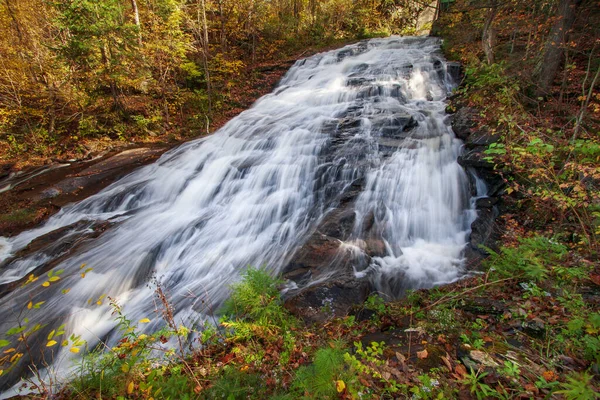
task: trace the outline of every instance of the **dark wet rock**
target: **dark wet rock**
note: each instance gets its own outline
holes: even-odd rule
[[[372,238],[365,240],[365,252],[371,257],[383,257],[387,255],[387,251],[385,243],[382,239],[378,238]]]
[[[476,207],[477,209],[484,208],[491,208],[499,202],[497,201],[499,201],[497,197],[484,197],[476,200]]]
[[[295,283],[300,288],[288,291],[283,298],[287,308],[301,318],[313,322],[322,321],[333,316],[342,316],[347,314],[353,306],[363,303],[372,289],[368,279],[357,279],[354,272],[364,270],[371,263],[371,258],[364,251],[365,245],[361,246],[356,243],[349,244],[344,242],[351,236],[356,217],[354,203],[364,184],[364,179],[357,179],[339,198],[339,206],[325,216],[315,231],[295,253],[283,270],[283,277]]]
[[[339,249],[342,243],[339,239],[333,238],[317,232],[311,236],[308,240],[296,253],[292,258],[292,261],[283,269],[283,278],[290,279],[289,273],[297,269],[308,270],[328,266],[332,263],[339,253]]]
[[[141,165],[144,159],[163,152],[162,149],[139,148],[127,150],[95,164],[74,175],[68,177],[48,190],[55,190],[66,194],[75,192],[83,188],[99,185],[106,179],[115,180],[129,173],[132,165]]]
[[[446,64],[446,69],[448,74],[453,80],[456,84],[460,84],[464,78],[464,72],[462,64],[458,62],[448,61]]]
[[[61,191],[59,189],[55,188],[50,188],[41,192],[40,197],[42,199],[49,199],[54,198],[60,195],[61,193]]]
[[[308,322],[322,322],[336,316],[343,316],[348,314],[352,307],[365,301],[370,293],[370,285],[368,281],[364,280],[360,280],[348,277],[333,279],[321,284],[310,286],[288,297],[285,301],[285,306],[290,312]]]
[[[0,188],[11,188],[0,195],[0,214],[9,215],[22,209],[34,210],[29,218],[0,220],[0,236],[12,236],[37,225],[66,205],[81,200],[94,194],[116,180],[126,175],[136,168],[156,160],[168,148],[163,145],[151,148],[138,148],[114,151],[92,159],[65,164],[61,162],[46,166],[29,169],[24,171],[12,172],[4,178],[0,178]]]
[[[359,72],[363,72],[367,70],[369,68],[369,64],[365,63],[362,63],[352,67],[351,72],[355,73]]]
[[[402,138],[407,136],[402,133],[409,131],[419,125],[414,117],[409,114],[405,114],[397,113],[392,116],[388,116],[373,120],[373,128],[379,130],[379,131],[383,137]]]
[[[471,298],[464,304],[458,307],[464,311],[465,311],[475,315],[500,315],[504,313],[507,309],[505,305],[499,301],[488,298],[477,297],[475,298]]]
[[[485,147],[478,147],[468,151],[464,153],[458,157],[458,163],[465,168],[473,168],[477,170],[484,169],[494,170],[494,164],[484,158],[487,156],[484,153]]]
[[[400,85],[396,85],[391,89],[390,96],[398,100],[401,104],[406,104],[407,100],[405,96],[402,92],[402,86]]]
[[[357,98],[362,99],[377,97],[383,96],[385,92],[385,88],[383,86],[379,85],[372,85],[364,88],[357,94]]]
[[[456,136],[463,141],[468,139],[468,138],[472,133],[472,131],[475,126],[475,119],[478,114],[476,110],[472,108],[468,107],[460,107],[453,116],[452,121],[452,128]]]
[[[479,146],[484,146],[486,147],[493,143],[495,143],[500,139],[501,135],[497,133],[495,134],[482,130],[478,130],[469,135],[465,142],[465,146],[468,148],[475,148]]]
[[[87,243],[101,236],[112,224],[106,221],[92,221],[82,220],[67,226],[60,228],[34,239],[29,245],[19,251],[12,257],[0,264],[0,269],[5,269],[10,268],[13,263],[34,255],[42,261],[33,269],[20,279],[4,284],[0,284],[0,297],[4,296],[25,282],[28,276],[32,274],[38,276],[45,273],[59,264]]]
[[[533,320],[523,322],[522,325],[523,331],[532,336],[538,338],[544,338],[546,330],[544,322],[540,318],[536,318],[532,319]]]
[[[466,151],[456,161],[469,172],[470,189],[473,196],[478,195],[476,177],[485,183],[487,197],[478,199],[476,203],[477,217],[471,226],[470,240],[465,249],[466,269],[473,269],[478,267],[480,263],[488,254],[484,247],[496,250],[496,242],[500,235],[499,229],[495,219],[500,215],[501,205],[501,197],[505,184],[505,180],[496,168],[498,167],[486,159],[485,151],[489,145],[499,140],[500,136],[496,134],[492,134],[484,130],[476,130],[478,114],[476,109],[469,107],[459,107],[452,119],[452,127],[457,137],[465,142]]]
[[[471,230],[472,228],[469,246],[474,249],[484,254],[488,254],[480,247],[482,246],[489,247],[491,238],[493,242],[494,236],[495,219],[497,216],[497,211],[493,208],[482,208],[477,210],[478,214],[478,218],[471,224]]]
[[[358,87],[367,85],[374,81],[374,78],[360,77],[351,77],[346,81],[346,85],[350,87]]]
[[[349,237],[353,229],[356,218],[356,212],[352,209],[342,208],[333,210],[328,217],[325,218],[325,222],[320,226],[319,232],[331,238],[342,239]]]
[[[353,307],[353,308],[350,313],[350,314],[355,316],[355,321],[359,322],[372,320],[375,317],[377,317],[378,313],[377,311],[373,310],[363,307]]]
[[[12,168],[13,168],[13,164],[0,164],[0,181],[5,178],[10,176]],[[1,186],[1,182],[0,184]]]

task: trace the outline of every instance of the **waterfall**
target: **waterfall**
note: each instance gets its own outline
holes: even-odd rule
[[[177,322],[186,323],[207,318],[206,301],[216,307],[227,297],[230,286],[248,266],[265,266],[275,274],[281,271],[290,257],[354,183],[362,181],[361,192],[356,201],[353,240],[377,238],[385,243],[385,254],[374,258],[366,273],[380,291],[393,294],[404,287],[425,287],[453,281],[462,275],[461,255],[474,215],[466,174],[456,162],[462,143],[454,137],[445,113],[445,97],[455,84],[440,53],[440,41],[435,38],[390,38],[362,42],[298,61],[283,78],[278,87],[211,136],[184,144],[163,155],[157,162],[136,171],[88,199],[66,207],[40,227],[10,238],[0,238],[0,285],[15,282],[44,265],[63,270],[63,278],[45,289],[38,284],[17,288],[0,299],[0,333],[16,325],[16,316],[30,300],[46,302],[41,313],[25,310],[30,323],[66,324],[66,331],[78,333],[93,347],[101,338],[111,346],[119,337],[109,305],[94,301],[106,295],[116,299],[132,321],[154,316],[153,289],[146,284],[154,278],[171,297]],[[58,244],[21,257],[22,250],[36,238],[55,231]],[[95,239],[75,241],[102,222],[107,229]],[[64,350],[53,357],[66,369],[74,356]],[[142,328],[150,332],[161,327],[157,318]],[[0,378],[0,388],[4,390],[12,383],[7,376]],[[82,280],[81,265],[91,269]]]

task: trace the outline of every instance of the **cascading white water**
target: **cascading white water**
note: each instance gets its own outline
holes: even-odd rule
[[[104,295],[117,299],[127,316],[133,320],[154,316],[153,290],[145,285],[152,275],[170,295],[180,322],[206,318],[205,300],[217,305],[228,295],[228,284],[236,281],[247,266],[266,266],[276,274],[352,183],[365,178],[365,187],[356,204],[357,221],[354,237],[361,240],[366,234],[361,228],[370,214],[376,223],[369,233],[385,240],[388,255],[375,258],[369,271],[380,290],[395,290],[388,282],[403,276],[411,286],[425,286],[452,281],[461,275],[461,254],[474,213],[469,203],[467,177],[456,161],[461,148],[446,121],[444,98],[452,86],[439,51],[439,40],[432,38],[389,38],[363,42],[296,62],[273,93],[266,96],[208,138],[187,143],[165,154],[159,161],[133,173],[90,198],[62,210],[41,227],[10,238],[0,238],[0,257],[6,261],[0,272],[0,283],[9,283],[62,255],[41,251],[18,260],[10,257],[37,237],[79,221],[110,221],[113,225],[99,238],[83,245],[54,268],[65,270],[63,279],[46,289],[33,284],[13,291],[0,300],[0,333],[15,325],[16,313],[30,300],[46,300],[42,315],[30,313],[31,323],[41,320],[67,324],[67,331],[79,333],[92,345],[101,338],[110,344],[118,339],[110,307],[88,301]],[[66,235],[77,235],[89,228],[92,222],[75,225]],[[93,269],[83,280],[78,275],[82,263]],[[355,125],[341,134],[331,132],[349,121]],[[161,322],[156,319],[144,327],[148,330],[157,329]],[[69,363],[65,352],[54,358]],[[61,295],[60,288],[70,288],[68,295]]]

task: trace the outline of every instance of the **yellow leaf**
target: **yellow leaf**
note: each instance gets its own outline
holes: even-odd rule
[[[13,363],[19,360],[23,355],[23,353],[16,353],[11,357],[10,362]]]
[[[50,286],[50,282],[47,281],[42,284],[43,287],[46,287]]]
[[[27,306],[27,309],[30,309],[34,306],[33,305],[32,301],[30,301]]]
[[[51,282],[54,282],[60,280],[60,277],[56,276],[53,276],[49,278],[50,283]]]
[[[134,383],[132,380],[128,385],[127,389],[127,393],[129,394],[133,394],[132,393],[134,389]]]
[[[129,364],[123,364],[121,368],[122,372],[126,373],[129,372],[130,368]]]
[[[148,336],[145,334],[141,334],[138,338],[139,340],[143,340],[147,338]]]
[[[345,390],[346,386],[343,380],[337,380],[336,383],[336,389],[338,393],[342,393]]]
[[[76,347],[72,347],[71,349],[70,347],[70,352],[74,353],[76,354],[80,352],[80,349]]]
[[[58,343],[54,340],[50,340],[46,345],[47,347],[51,347],[57,344]]]
[[[144,318],[140,320],[139,323],[146,324],[144,323],[149,323],[150,321],[150,319],[146,318]]]

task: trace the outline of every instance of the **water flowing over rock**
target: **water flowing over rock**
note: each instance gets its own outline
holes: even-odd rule
[[[298,61],[274,92],[260,99],[252,108],[239,115],[212,136],[188,143],[163,155],[157,162],[138,170],[84,201],[66,207],[40,227],[11,238],[0,238],[0,283],[7,285],[46,265],[65,270],[64,278],[45,289],[38,285],[20,286],[0,300],[0,332],[16,325],[15,316],[30,299],[45,300],[43,315],[31,313],[31,324],[42,320],[65,323],[67,331],[81,334],[92,348],[100,337],[110,346],[120,338],[109,306],[87,301],[105,295],[117,299],[131,321],[154,316],[153,290],[147,284],[152,275],[171,297],[177,321],[186,324],[206,318],[227,296],[229,287],[248,266],[262,266],[291,280],[285,290],[288,306],[300,313],[310,308],[313,315],[325,308],[340,314],[375,290],[396,298],[407,288],[429,287],[453,281],[464,275],[463,253],[475,215],[475,197],[470,194],[468,176],[457,161],[463,144],[453,133],[445,109],[445,100],[459,75],[454,65],[449,69],[440,54],[438,38],[391,38],[366,41]],[[53,231],[58,243],[71,243],[63,238],[86,233],[86,239],[70,250],[60,246],[38,244],[33,255],[22,252],[31,242]],[[72,355],[66,351],[53,357],[68,368]],[[18,372],[2,377],[1,389],[7,388]],[[94,269],[82,280],[79,275],[81,264]],[[143,329],[156,331],[162,322],[154,320]],[[67,296],[59,293],[62,288],[72,289]]]

